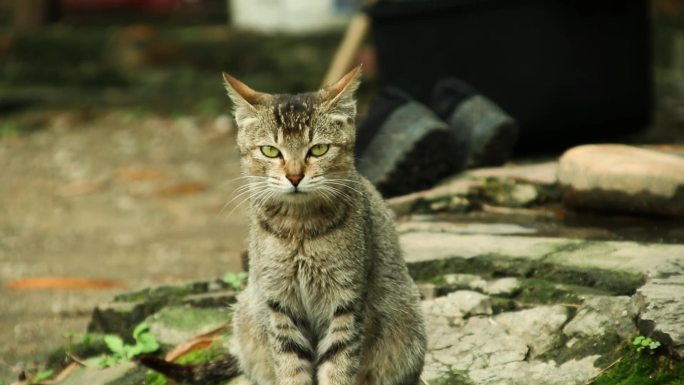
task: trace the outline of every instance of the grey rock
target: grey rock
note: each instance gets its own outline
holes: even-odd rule
[[[507,277],[492,281],[488,281],[484,288],[484,292],[489,295],[499,296],[510,297],[518,293],[522,289],[522,284],[520,280],[516,278],[512,277]]]
[[[582,207],[605,210],[612,210],[676,216],[684,215],[684,158],[655,151],[622,145],[585,145],[570,149],[559,159],[558,180],[564,186],[563,201],[573,207]]]
[[[670,346],[679,357],[684,357],[684,275],[676,275],[659,278],[653,278],[640,288],[634,298],[635,303],[643,310],[639,316],[639,327],[642,335],[650,335]]]
[[[532,384],[539,385],[583,385],[598,374],[600,369],[593,366],[598,356],[590,356],[579,360],[570,360],[558,366],[554,361],[544,362],[534,360],[530,361],[517,361],[498,366],[473,370],[468,372],[469,377],[478,385],[528,385]]]
[[[581,338],[584,337],[599,337],[611,333],[616,334],[624,340],[635,334],[636,330],[636,325],[635,320],[638,313],[638,309],[633,304],[631,299],[626,296],[618,296],[614,297],[606,296],[594,296],[586,298],[575,316],[563,329],[563,334],[569,337]]]
[[[559,304],[552,306],[542,306],[524,310],[499,314],[493,319],[509,334],[521,338],[530,350],[530,357],[534,358],[544,353],[552,348],[563,325],[567,319],[567,309]]]
[[[424,301],[422,305],[424,313],[428,316],[446,317],[451,319],[460,318],[476,315],[492,315],[492,308],[491,299],[487,296],[477,292],[462,290],[450,293],[446,296],[436,298],[430,301]]]

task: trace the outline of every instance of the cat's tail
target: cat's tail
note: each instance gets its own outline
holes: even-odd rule
[[[179,382],[196,383],[200,383],[224,381],[228,380],[240,374],[239,366],[236,358],[232,356],[202,364],[184,365],[168,361],[152,356],[142,356],[137,359],[142,365],[147,367],[164,375],[169,378]]]

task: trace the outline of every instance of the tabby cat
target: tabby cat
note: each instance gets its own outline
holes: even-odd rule
[[[249,281],[234,307],[233,358],[201,366],[183,366],[148,358],[142,363],[176,378],[200,381],[232,376],[242,371],[253,385],[416,385],[422,370],[426,345],[424,325],[418,305],[419,296],[402,259],[391,213],[373,186],[354,169],[354,156],[356,103],[353,95],[359,84],[360,69],[356,68],[332,85],[316,92],[294,95],[272,95],[255,91],[230,75],[224,74],[225,86],[234,104],[238,131],[237,140],[244,173],[250,182],[251,228],[249,243]]]

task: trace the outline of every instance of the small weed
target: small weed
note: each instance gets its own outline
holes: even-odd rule
[[[30,379],[27,385],[34,385],[49,378],[53,376],[54,372],[53,370],[46,370],[39,372],[34,376]]]
[[[226,284],[230,285],[233,289],[238,290],[243,289],[248,277],[248,272],[240,272],[236,273],[232,272],[229,272],[224,275],[222,279]]]
[[[135,345],[126,345],[120,337],[115,335],[107,335],[103,338],[107,346],[112,353],[103,357],[99,364],[103,368],[109,367],[119,363],[131,360],[135,356],[145,353],[151,353],[159,349],[159,345],[154,336],[149,331],[149,325],[145,323],[141,323],[133,330],[133,337],[135,341]]]
[[[0,125],[0,137],[13,136],[14,136],[18,135],[24,131],[23,128],[16,123],[11,121],[7,121]]]
[[[632,344],[635,348],[637,352],[640,352],[647,348],[650,353],[652,353],[661,346],[661,342],[651,339],[653,338],[642,336],[636,336],[632,342]]]

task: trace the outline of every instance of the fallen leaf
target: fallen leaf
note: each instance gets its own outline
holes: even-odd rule
[[[103,184],[101,181],[79,181],[70,183],[59,188],[60,195],[69,197],[74,196],[79,196],[84,195],[91,194],[100,190]]]
[[[6,286],[8,289],[17,290],[52,289],[86,289],[103,290],[115,288],[121,288],[125,286],[122,282],[113,280],[66,277],[32,277],[19,279],[9,282]]]
[[[168,173],[164,170],[146,167],[136,166],[131,166],[129,167],[125,167],[119,168],[116,172],[117,178],[122,181],[126,181],[130,182],[135,181],[146,181],[157,180],[162,179],[168,176]]]
[[[198,336],[177,346],[164,356],[166,361],[174,361],[183,356],[194,351],[207,348],[222,334],[224,334],[231,329],[229,324],[225,324],[213,330]]]
[[[196,194],[203,191],[207,189],[207,187],[205,184],[198,182],[181,182],[176,184],[170,185],[157,190],[154,195],[158,197],[165,197],[184,196]]]

